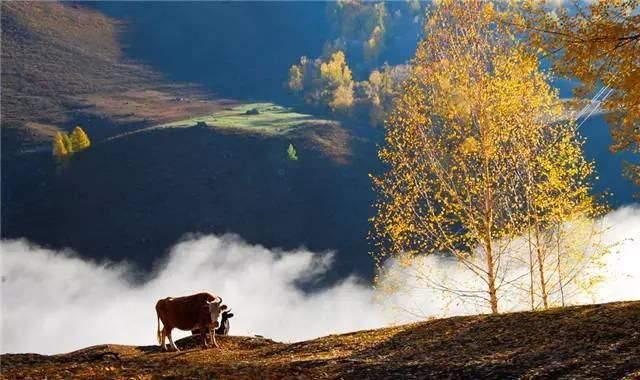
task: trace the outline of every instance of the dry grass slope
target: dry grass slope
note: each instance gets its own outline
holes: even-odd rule
[[[152,130],[157,126],[182,120],[196,120],[201,115],[223,114],[231,106],[244,107],[229,99],[215,99],[192,85],[181,83],[171,83],[163,79],[161,74],[137,62],[132,62],[125,57],[119,41],[124,25],[88,7],[56,2],[1,2],[2,42],[2,71],[1,116],[3,132],[3,148],[18,151],[46,150],[57,130],[71,130],[79,120],[103,120],[102,126],[82,125],[92,138],[99,140],[126,136],[136,132]],[[318,123],[290,137],[304,137],[311,147],[325,153],[337,161],[347,163],[350,154],[349,135],[337,122]],[[267,125],[264,129],[272,130],[278,126]],[[248,134],[252,129],[243,129]]]
[[[10,142],[17,144],[36,143],[49,140],[56,130],[73,128],[69,123],[77,116],[87,115],[106,119],[118,125],[140,122],[150,124],[167,122],[217,110],[222,108],[219,102],[206,100],[204,95],[191,86],[164,82],[160,74],[141,64],[127,60],[123,55],[119,40],[123,26],[119,22],[87,7],[53,2],[2,2],[2,92],[1,96],[2,126],[5,132],[10,128],[10,136],[18,138]]]
[[[573,307],[548,311],[446,318],[382,329],[329,336],[309,341],[290,344],[278,343],[267,339],[229,336],[220,339],[221,349],[200,350],[190,337],[177,342],[184,352],[160,353],[157,346],[142,347],[107,345],[93,347],[67,354],[51,356],[28,354],[2,355],[2,379],[72,379],[77,378],[108,379],[279,379],[284,378],[317,379],[533,379],[563,378],[568,379],[640,379],[640,301]]]

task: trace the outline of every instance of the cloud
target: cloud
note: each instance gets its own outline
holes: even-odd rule
[[[2,265],[2,321],[1,352],[59,353],[101,343],[133,344],[137,345],[156,344],[156,327],[155,302],[162,297],[184,295],[204,290],[216,293],[234,310],[236,316],[231,322],[231,333],[235,335],[259,334],[281,341],[295,341],[336,333],[373,328],[435,316],[458,315],[486,311],[481,308],[452,300],[438,291],[420,286],[408,276],[401,285],[403,291],[393,294],[377,293],[370,284],[355,276],[311,293],[299,290],[299,283],[312,283],[332,269],[332,253],[313,253],[303,249],[285,252],[249,245],[236,236],[193,236],[175,245],[155,271],[142,281],[136,268],[125,264],[99,263],[85,260],[68,251],[57,252],[37,247],[24,240],[0,241]],[[605,239],[622,242],[601,269],[606,279],[594,293],[594,301],[601,302],[617,300],[640,299],[640,208],[627,207],[609,214],[604,221],[610,228]],[[449,278],[471,287],[478,287],[478,282],[469,276],[456,261],[436,256],[423,258],[423,264],[444,278]],[[395,278],[402,278],[399,267],[390,262]],[[179,338],[189,333],[175,331],[174,336]]]
[[[304,339],[334,333],[381,326],[387,322],[386,313],[373,299],[371,287],[352,276],[326,289],[306,295],[296,284],[316,280],[331,268],[332,254],[316,254],[303,250],[284,252],[271,251],[259,246],[248,245],[237,237],[226,235],[196,237],[177,244],[159,270],[143,283],[135,280],[135,269],[126,265],[102,264],[84,260],[69,252],[57,252],[40,248],[25,241],[5,241],[1,243],[2,259],[2,352],[25,352],[55,353],[102,343],[137,344],[155,344],[156,325],[155,302],[161,297],[185,295],[204,290],[216,293],[233,309],[236,316],[231,322],[232,334],[259,334],[285,341]],[[185,332],[173,336],[189,335]]]
[[[595,221],[583,221],[565,225],[569,241],[575,252],[566,256],[563,268],[567,271],[563,276],[575,278],[572,282],[563,284],[565,304],[572,305],[630,300],[640,300],[640,206],[627,206],[614,211]],[[411,265],[400,265],[399,261],[389,262],[384,271],[382,286],[395,290],[395,296],[388,300],[395,308],[410,315],[434,317],[488,313],[490,309],[487,299],[486,286],[478,277],[451,257],[429,255],[410,259]],[[520,237],[509,244],[497,275],[499,310],[503,312],[530,310],[529,290],[530,283],[527,240]],[[544,262],[550,306],[561,305],[561,293],[557,284],[557,275],[555,257],[550,257]],[[484,256],[477,254],[472,261],[478,268],[486,268]],[[541,307],[540,291],[536,289],[536,306]],[[590,280],[597,280],[593,287],[582,287]],[[577,252],[585,252],[583,257]]]

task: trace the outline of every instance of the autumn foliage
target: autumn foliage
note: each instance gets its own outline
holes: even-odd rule
[[[544,307],[548,307],[548,266],[553,232],[569,219],[597,215],[597,209],[589,192],[593,164],[584,160],[581,141],[572,122],[557,122],[562,109],[558,99],[558,92],[549,85],[550,74],[539,71],[539,58],[520,42],[511,28],[498,21],[498,14],[491,2],[450,0],[437,2],[425,25],[425,38],[419,45],[402,93],[386,123],[386,144],[378,153],[388,169],[383,175],[373,178],[378,197],[371,235],[375,244],[374,254],[380,273],[384,273],[386,258],[393,258],[406,268],[414,265],[413,257],[431,254],[451,255],[486,287],[482,292],[469,292],[439,284],[427,283],[466,299],[489,306],[494,313],[499,311],[500,292],[512,282],[508,263],[517,243],[524,239],[529,243],[530,291],[532,307],[541,297]],[[557,273],[563,259],[559,259],[553,272]]]
[[[89,138],[82,128],[78,126],[69,134],[61,132],[56,133],[52,145],[52,154],[57,158],[63,158],[75,153],[89,148],[91,144]]]
[[[510,15],[509,23],[520,28],[532,46],[554,62],[554,67],[557,73],[572,79],[578,79],[580,84],[575,92],[579,96],[596,93],[600,87],[610,91],[604,105],[614,143],[610,146],[613,152],[628,151],[636,154],[640,153],[640,36],[640,0],[625,0],[585,2],[569,2],[562,7],[554,7],[554,2],[542,0],[531,0],[521,3]],[[629,164],[627,173],[640,186],[640,166]]]

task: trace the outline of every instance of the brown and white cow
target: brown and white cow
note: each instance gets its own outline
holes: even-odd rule
[[[208,347],[206,339],[206,332],[210,332],[211,342],[215,347],[219,347],[215,338],[215,330],[219,324],[218,320],[220,313],[227,309],[227,306],[222,304],[222,299],[209,293],[204,292],[182,297],[169,297],[159,300],[156,304],[156,309],[158,321],[158,341],[162,349],[166,350],[165,341],[165,337],[167,337],[172,348],[177,351],[179,350],[172,340],[171,331],[175,328],[182,330],[191,330],[197,328],[205,332],[202,336],[203,340],[203,347]],[[160,321],[164,326],[160,330]]]

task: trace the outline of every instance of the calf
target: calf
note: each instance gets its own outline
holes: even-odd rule
[[[228,335],[230,328],[229,319],[235,315],[231,311],[231,309],[222,312],[221,316],[221,320],[219,326],[215,331],[216,335],[223,336]],[[191,329],[192,335],[200,335],[200,330],[198,329]]]
[[[231,311],[231,309],[222,312],[220,325],[219,326],[214,332],[218,335],[225,336],[229,334],[230,327],[229,320],[229,319],[233,317],[234,315]]]
[[[219,325],[218,320],[220,313],[227,309],[227,306],[222,304],[222,298],[204,292],[182,297],[169,297],[159,300],[156,304],[156,309],[158,321],[158,341],[163,350],[166,350],[165,341],[165,337],[167,337],[171,346],[174,350],[179,351],[172,339],[171,332],[173,328],[177,328],[181,330],[191,330],[197,328],[201,331],[205,332],[202,336],[204,348],[208,347],[206,339],[206,332],[210,330],[211,342],[215,347],[219,347],[215,338],[215,330]],[[164,326],[160,330],[160,321]]]

